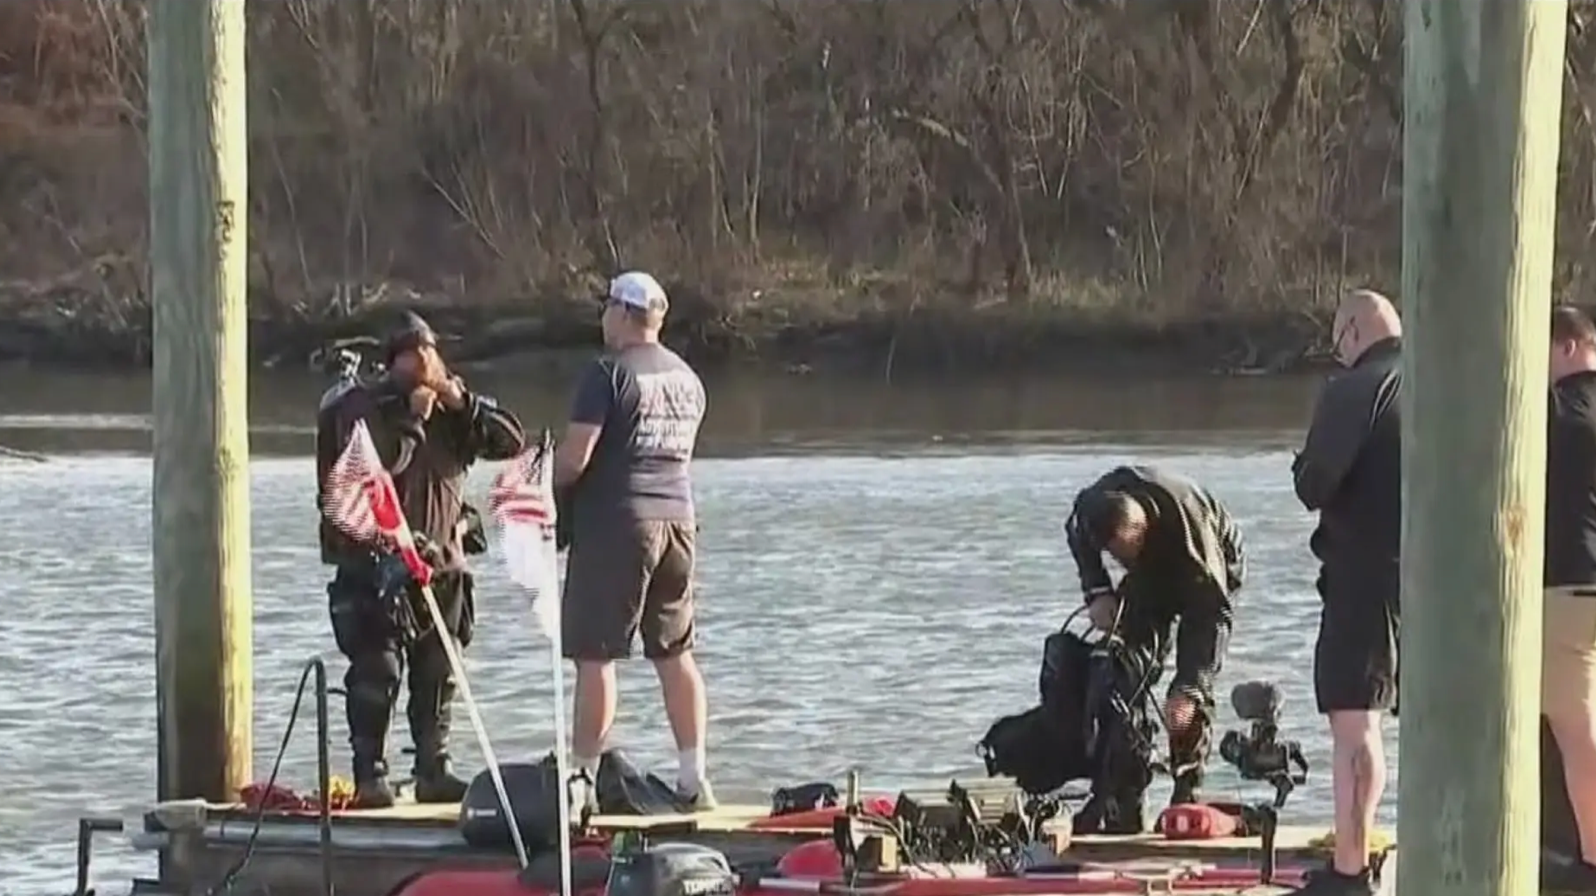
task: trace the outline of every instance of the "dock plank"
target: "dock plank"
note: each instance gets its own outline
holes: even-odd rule
[[[767,806],[731,804],[706,812],[686,814],[636,815],[597,815],[590,820],[593,829],[608,831],[646,831],[667,828],[713,833],[733,833],[752,830],[753,823],[769,817]],[[1172,852],[1195,853],[1240,853],[1258,850],[1258,838],[1225,838],[1210,840],[1168,840],[1157,834],[1137,835],[1086,835],[1073,837],[1071,842],[1082,847],[1115,850],[1136,849],[1157,853]],[[346,810],[333,813],[334,824],[372,822],[387,825],[452,828],[458,823],[459,804],[425,804],[402,802],[390,808],[369,810]],[[1277,833],[1277,848],[1286,853],[1317,851],[1316,842],[1327,833],[1327,828],[1314,826],[1282,826]],[[762,824],[757,830],[763,834],[814,834],[814,828],[790,829]],[[237,818],[251,814],[243,806],[217,807],[221,814]]]

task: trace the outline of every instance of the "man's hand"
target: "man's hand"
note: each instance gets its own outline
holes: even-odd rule
[[[459,410],[464,407],[466,399],[466,392],[462,382],[458,377],[448,376],[442,384],[434,388],[440,402],[449,410]]]
[[[1104,594],[1092,599],[1087,606],[1088,617],[1093,627],[1105,632],[1111,632],[1118,620],[1120,603],[1118,597],[1111,594]]]

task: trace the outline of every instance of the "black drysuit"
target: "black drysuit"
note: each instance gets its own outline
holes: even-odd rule
[[[1232,598],[1243,584],[1245,566],[1240,532],[1228,513],[1210,493],[1187,479],[1151,468],[1125,466],[1110,471],[1078,494],[1065,528],[1068,544],[1078,569],[1086,601],[1117,593],[1122,603],[1116,632],[1130,649],[1144,651],[1152,659],[1149,686],[1157,681],[1172,645],[1175,652],[1175,673],[1168,691],[1191,699],[1199,707],[1196,727],[1171,740],[1170,764],[1180,786],[1183,774],[1194,787],[1206,758],[1214,712],[1214,680],[1222,665],[1232,626]],[[1101,519],[1117,494],[1129,497],[1140,505],[1149,521],[1144,544],[1116,589],[1101,558],[1112,533],[1104,531]]]
[[[1320,513],[1309,547],[1322,564],[1316,585],[1322,600],[1321,625],[1316,646],[1314,675],[1317,706],[1321,714],[1339,710],[1381,710],[1395,706],[1399,625],[1401,502],[1400,341],[1394,337],[1369,346],[1352,367],[1331,379],[1321,391],[1304,445],[1292,464],[1295,491],[1305,509]]]
[[[365,421],[383,465],[393,477],[405,517],[433,568],[432,591],[451,635],[463,649],[471,640],[474,611],[471,575],[467,569],[462,538],[467,527],[463,497],[467,472],[476,459],[503,460],[517,455],[526,441],[520,422],[488,398],[467,392],[463,408],[452,410],[439,403],[425,421],[412,413],[407,395],[389,379],[367,385],[351,385],[326,395],[318,416],[317,449],[318,484],[323,483],[357,422]],[[386,777],[386,736],[407,658],[409,662],[409,724],[416,752],[416,777],[445,774],[455,685],[438,632],[417,588],[402,578],[399,588],[380,588],[380,569],[394,569],[394,562],[372,546],[353,543],[323,518],[321,540],[323,562],[336,567],[327,591],[335,641],[350,663],[345,679],[348,724],[357,783]]]

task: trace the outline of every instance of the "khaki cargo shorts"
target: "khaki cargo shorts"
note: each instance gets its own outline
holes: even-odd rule
[[[1585,724],[1596,712],[1596,587],[1548,588],[1544,594],[1543,621],[1542,703],[1544,712],[1555,724],[1577,721]]]
[[[564,656],[575,661],[608,661],[629,658],[640,635],[644,657],[653,660],[671,658],[692,649],[695,637],[693,578],[695,559],[696,524],[691,521],[643,521],[605,531],[582,531],[571,545],[562,598],[562,635]]]

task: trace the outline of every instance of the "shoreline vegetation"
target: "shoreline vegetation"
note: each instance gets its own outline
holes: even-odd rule
[[[1401,227],[1401,7],[1396,1],[1242,4],[1205,0],[1097,0],[1055,5],[1002,0],[916,3],[558,0],[535,4],[288,1],[252,7],[249,25],[251,186],[248,248],[252,361],[260,367],[300,368],[329,339],[373,332],[401,307],[417,309],[458,341],[451,353],[467,361],[511,364],[595,346],[594,296],[610,274],[633,267],[656,273],[674,298],[667,340],[701,364],[754,361],[784,368],[967,374],[1069,368],[1255,373],[1297,370],[1324,362],[1327,318],[1342,292],[1359,285],[1397,292]],[[59,368],[137,368],[150,360],[142,0],[39,0],[0,8],[0,362]],[[1560,179],[1559,294],[1584,295],[1596,255],[1596,32],[1591,4],[1572,4]]]

